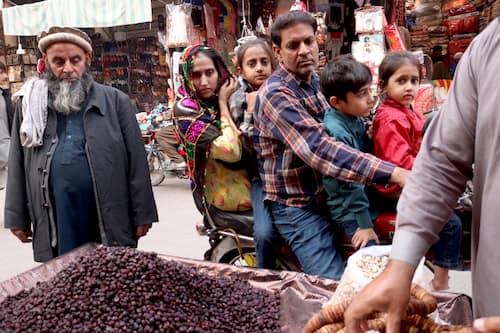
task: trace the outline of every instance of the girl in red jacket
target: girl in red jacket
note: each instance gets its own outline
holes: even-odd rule
[[[421,67],[418,59],[410,52],[391,52],[384,59],[379,68],[379,87],[383,101],[376,114],[373,123],[373,153],[378,157],[384,160],[389,161],[400,167],[411,169],[421,145],[423,122],[421,115],[412,110],[412,104],[417,94],[421,78]],[[461,221],[454,213],[440,234],[440,238],[435,245],[435,256],[434,261],[435,275],[431,285],[436,290],[448,289],[448,270],[458,265],[458,259],[460,250],[461,230]],[[377,191],[382,200],[391,203],[394,208],[401,191],[399,186],[387,186],[377,185]]]

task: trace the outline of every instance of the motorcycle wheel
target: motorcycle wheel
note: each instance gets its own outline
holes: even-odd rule
[[[165,175],[162,169],[163,156],[161,156],[161,152],[155,151],[151,151],[153,152],[149,152],[147,157],[150,174],[150,177],[152,186],[157,186],[162,183],[165,178]]]
[[[255,248],[249,247],[243,247],[242,250],[243,258],[241,258],[238,250],[234,249],[230,251],[223,255],[223,257],[219,259],[219,263],[223,263],[241,267],[257,267],[257,262],[255,252]]]

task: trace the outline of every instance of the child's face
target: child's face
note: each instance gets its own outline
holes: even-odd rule
[[[266,80],[272,73],[271,59],[266,51],[260,46],[256,45],[248,48],[245,52],[240,70],[241,76],[246,79],[249,84],[255,89],[258,89]]]
[[[346,95],[346,101],[344,101],[335,97],[333,102],[331,98],[331,103],[334,108],[339,112],[345,115],[356,117],[365,117],[369,116],[373,108],[374,104],[374,99],[370,92],[370,84],[367,84],[360,89],[357,93],[349,92]]]
[[[404,65],[394,72],[382,89],[387,95],[389,97],[404,107],[409,108],[411,104],[415,99],[417,94],[420,83],[419,69],[412,65]]]

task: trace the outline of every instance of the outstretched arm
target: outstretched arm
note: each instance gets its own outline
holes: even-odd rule
[[[339,180],[365,184],[374,182],[379,183],[395,182],[404,186],[406,174],[400,170],[396,172],[393,164],[385,162],[369,154],[365,154],[342,143],[337,141],[326,133],[322,122],[309,113],[304,105],[304,101],[296,97],[293,92],[281,88],[279,91],[259,92],[259,110],[255,117],[255,124],[261,133],[276,138],[290,148],[298,157],[312,168],[321,174],[333,177]],[[328,105],[325,100],[324,107]]]

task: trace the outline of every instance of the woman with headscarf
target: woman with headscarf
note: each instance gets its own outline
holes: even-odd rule
[[[187,48],[183,53],[180,64],[180,73],[182,77],[185,96],[175,103],[174,110],[175,122],[186,150],[188,166],[191,174],[191,186],[196,206],[203,215],[208,215],[215,220],[224,219],[225,213],[234,212],[244,215],[251,219],[250,181],[241,159],[242,151],[238,130],[231,118],[228,105],[229,98],[239,85],[237,79],[231,75],[221,56],[214,50],[202,45],[195,45]],[[252,235],[252,226],[247,223],[243,223],[244,233]]]

